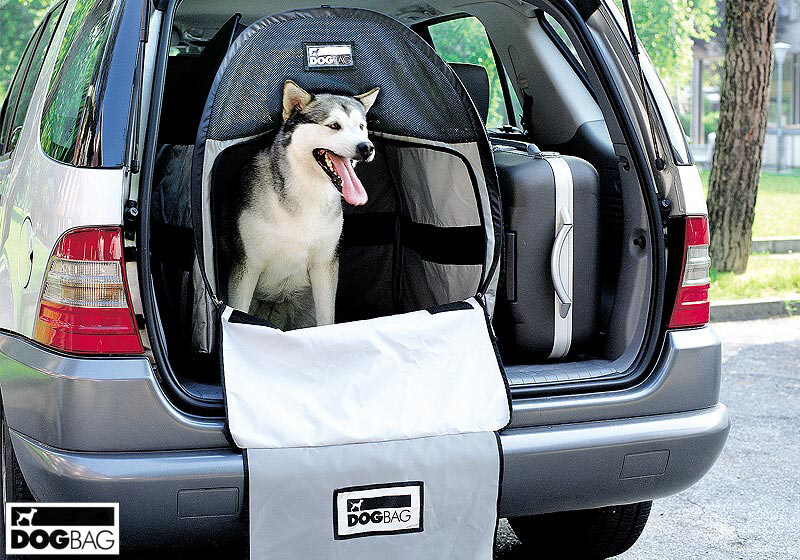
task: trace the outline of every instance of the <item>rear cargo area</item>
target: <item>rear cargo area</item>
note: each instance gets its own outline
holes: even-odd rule
[[[631,156],[624,146],[613,143],[606,122],[595,120],[582,122],[569,143],[541,131],[529,136],[516,129],[488,129],[504,227],[498,240],[487,238],[486,202],[478,193],[469,153],[454,143],[421,142],[379,133],[370,135],[377,153],[374,161],[355,168],[370,197],[366,206],[344,205],[344,227],[339,249],[339,282],[336,300],[336,322],[341,323],[410,312],[469,298],[477,293],[487,298],[509,384],[514,391],[619,377],[631,367],[642,347],[649,319],[653,249],[649,235],[646,201],[634,172],[622,172],[620,155]],[[221,399],[218,350],[210,336],[197,335],[207,326],[198,310],[208,305],[198,269],[191,204],[192,160],[205,98],[229,43],[256,14],[250,5],[241,19],[213,14],[198,0],[186,0],[177,11],[165,78],[152,185],[142,193],[149,201],[150,263],[154,293],[154,309],[163,336],[157,337],[169,372],[189,395],[206,400]],[[213,229],[232,227],[242,170],[269,137],[261,135],[223,151],[214,168],[215,184],[226,186],[212,192]],[[466,91],[482,114],[483,80],[456,71]],[[570,178],[569,213],[559,206],[559,173],[551,158],[566,166]],[[218,293],[225,294],[229,263],[221,250],[212,265]],[[501,23],[482,7],[475,8],[489,32]],[[570,313],[569,339],[558,334],[559,314]],[[568,292],[566,300],[559,296],[559,286]],[[501,246],[496,259],[489,252]]]

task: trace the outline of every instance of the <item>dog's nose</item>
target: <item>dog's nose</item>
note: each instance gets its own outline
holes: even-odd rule
[[[362,142],[357,145],[356,149],[359,155],[363,160],[367,160],[374,152],[374,145],[370,142]]]

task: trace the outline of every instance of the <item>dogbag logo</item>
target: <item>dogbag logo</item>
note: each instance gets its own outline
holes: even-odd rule
[[[384,535],[423,532],[424,483],[420,481],[413,481],[344,488],[335,490],[333,498],[334,522],[334,538],[338,540],[375,535]]]
[[[119,503],[7,503],[5,513],[6,555],[119,555]]]
[[[305,70],[323,69],[350,68],[354,66],[353,51],[352,44],[305,44]]]

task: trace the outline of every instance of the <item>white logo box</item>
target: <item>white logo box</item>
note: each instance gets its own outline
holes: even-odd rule
[[[307,70],[320,69],[350,68],[354,66],[353,51],[353,44],[343,43],[341,44],[305,44],[305,66]]]
[[[27,502],[25,503],[7,503],[5,512],[6,555],[119,555],[119,503],[51,503]]]
[[[334,538],[337,540],[374,535],[423,532],[424,483],[420,481],[409,481],[338,489],[334,491]]]

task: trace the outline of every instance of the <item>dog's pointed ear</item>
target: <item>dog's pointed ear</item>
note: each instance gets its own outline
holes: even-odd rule
[[[368,112],[374,104],[376,100],[377,96],[380,91],[380,87],[376,87],[362,94],[354,96],[355,98],[361,102],[364,106],[366,111]]]
[[[282,116],[284,121],[290,117],[294,111],[303,109],[313,100],[313,96],[291,80],[287,80],[284,85],[283,90],[283,112]]]

